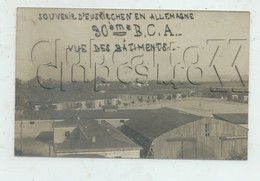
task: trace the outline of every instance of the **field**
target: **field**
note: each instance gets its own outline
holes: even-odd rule
[[[185,98],[179,101],[175,100],[171,101],[164,101],[148,104],[142,104],[130,106],[124,109],[156,109],[162,107],[167,107],[179,110],[184,112],[191,113],[196,115],[205,116],[209,116],[213,114],[228,113],[247,113],[248,111],[248,104],[233,102],[226,101],[218,99],[212,98],[203,98],[194,97],[190,98]]]

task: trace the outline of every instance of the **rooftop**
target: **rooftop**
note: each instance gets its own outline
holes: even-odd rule
[[[230,122],[234,124],[248,124],[248,114],[246,113],[230,113],[228,114],[213,114],[214,117],[219,119],[223,119],[222,120]]]
[[[88,151],[92,151],[99,152],[97,151],[120,150],[132,150],[141,149],[141,147],[136,144],[123,134],[108,123],[109,122],[103,121],[99,122],[94,120],[66,120],[66,121],[55,123],[54,127],[66,127],[67,125],[74,126],[80,134],[76,134],[68,141],[64,141],[63,143],[59,143],[55,144],[55,152],[67,152]],[[96,141],[93,141],[93,136]]]
[[[125,123],[125,125],[138,133],[151,140],[173,129],[186,124],[192,122],[196,121],[202,118],[202,117],[191,114],[185,113],[174,109],[168,108],[162,108],[160,109],[152,110],[148,110],[143,114],[135,117],[135,119],[131,119]]]
[[[137,110],[119,110],[115,112],[107,112],[103,110],[67,110],[53,111],[49,110],[41,111],[28,111],[26,112],[22,115],[16,115],[16,120],[48,120],[48,119],[52,120],[69,119],[73,119],[73,120],[77,118],[86,119],[127,119],[145,114],[146,114],[148,110],[146,109],[139,109]]]

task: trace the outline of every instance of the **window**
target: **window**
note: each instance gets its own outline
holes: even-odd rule
[[[30,121],[30,125],[35,125],[35,122],[34,121]]]
[[[209,124],[207,122],[205,125],[205,135],[206,137],[210,136]]]
[[[124,123],[126,121],[124,120],[120,120],[120,123]]]
[[[68,140],[70,139],[70,131],[65,131],[65,139]]]

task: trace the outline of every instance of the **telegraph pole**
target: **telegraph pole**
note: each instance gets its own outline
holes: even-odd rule
[[[23,123],[22,119],[20,124],[21,130],[20,138],[21,136],[20,141],[20,145],[21,157],[22,155],[22,141],[23,137],[22,136],[23,128],[23,124],[21,123]]]

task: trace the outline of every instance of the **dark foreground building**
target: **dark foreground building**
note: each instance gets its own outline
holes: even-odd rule
[[[241,159],[246,159],[247,141],[247,137],[248,129],[240,124],[247,125],[247,114],[230,114],[226,115],[224,120],[220,115],[216,115],[213,117],[201,117],[167,108],[161,108],[163,109],[156,110],[139,119],[131,120],[127,121],[123,129],[123,132],[141,146],[143,146],[142,157],[147,158],[152,158],[203,159],[237,159],[233,157],[245,154],[245,156]]]

